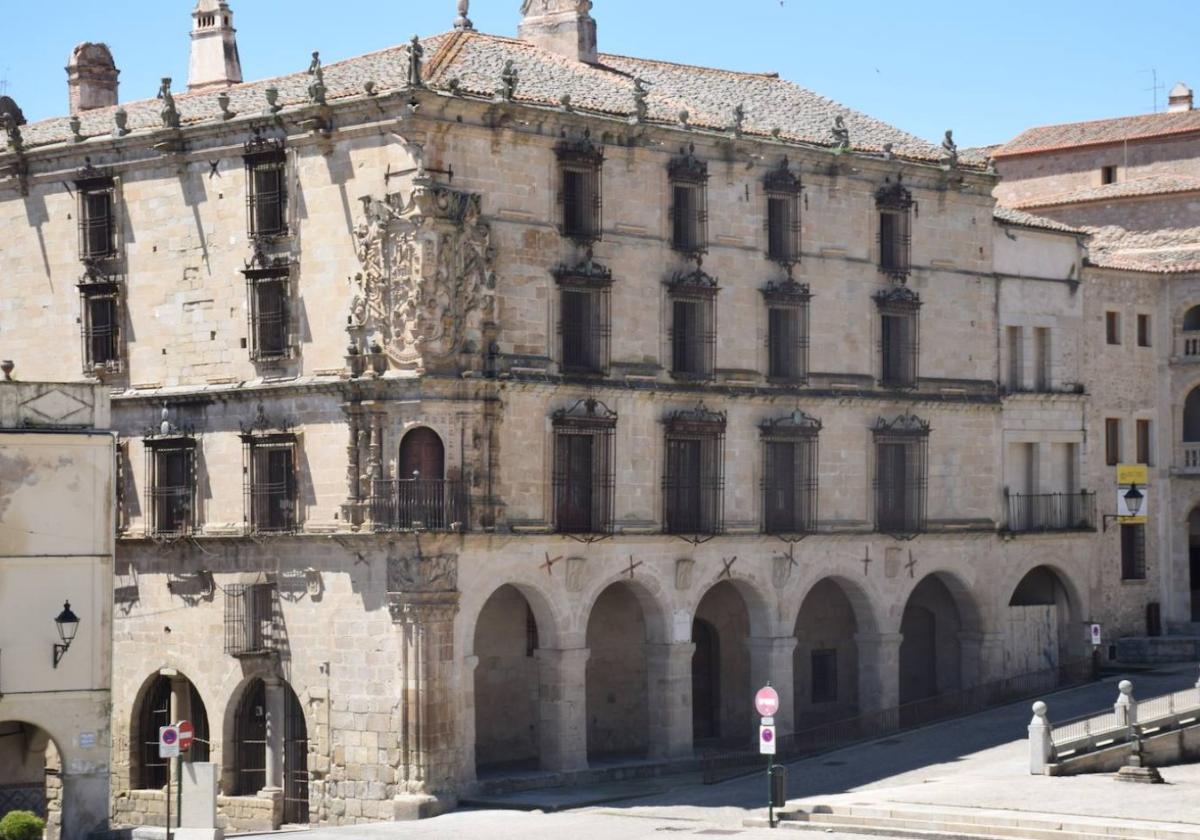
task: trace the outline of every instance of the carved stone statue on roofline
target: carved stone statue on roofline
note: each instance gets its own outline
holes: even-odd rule
[[[172,78],[163,76],[157,98],[163,102],[160,114],[163,127],[176,129],[180,127],[180,116],[171,90]]]

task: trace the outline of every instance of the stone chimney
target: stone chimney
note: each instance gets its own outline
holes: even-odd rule
[[[194,21],[191,36],[192,43],[189,68],[188,91],[225,88],[243,81],[232,13],[226,0],[199,0],[192,14]]]
[[[118,72],[111,52],[107,44],[86,42],[78,45],[73,50],[66,69],[68,77],[69,113],[75,115],[83,111],[99,108],[115,106],[118,102]]]
[[[591,0],[525,0],[521,9],[523,17],[518,30],[519,37],[523,40],[576,61],[596,64],[598,59],[596,21],[589,15],[592,5]]]
[[[1189,111],[1193,110],[1193,90],[1181,81],[1173,87],[1169,93],[1168,108],[1168,112]]]

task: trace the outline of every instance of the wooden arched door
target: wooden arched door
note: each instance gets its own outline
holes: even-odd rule
[[[412,430],[405,435],[401,444],[399,460],[399,473],[397,477],[401,480],[442,480],[444,476],[444,446],[439,436],[431,428],[420,427]]]
[[[408,432],[402,440],[398,464],[398,493],[397,502],[398,524],[401,529],[419,529],[442,530],[448,527],[447,483],[444,479],[445,455],[443,443],[437,433],[426,427],[419,427]]]

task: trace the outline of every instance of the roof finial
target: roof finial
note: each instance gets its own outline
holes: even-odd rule
[[[454,24],[455,30],[473,30],[473,24],[468,16],[469,8],[469,0],[458,0],[457,7],[458,17]]]

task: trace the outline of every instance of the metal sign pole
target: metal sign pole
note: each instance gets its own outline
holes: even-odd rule
[[[776,827],[774,815],[774,767],[774,754],[768,754],[768,766],[767,770],[768,790],[769,827],[773,829]]]
[[[176,757],[175,763],[176,773],[176,795],[177,827],[181,827],[182,817],[182,751]]]
[[[171,763],[169,759],[167,762],[168,774],[166,797],[166,840],[171,840],[172,836],[171,827]]]

